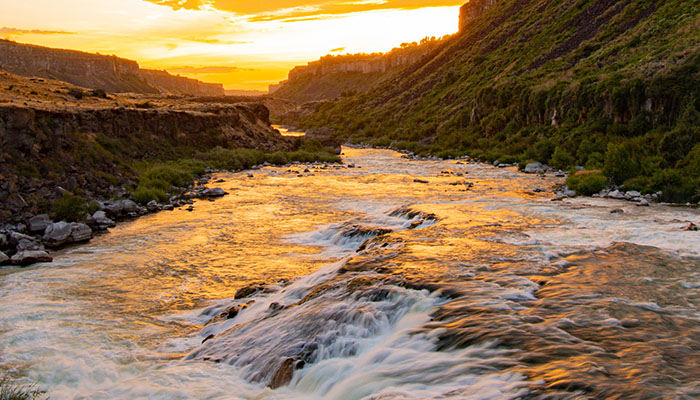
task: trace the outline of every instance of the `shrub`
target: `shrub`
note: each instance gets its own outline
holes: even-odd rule
[[[639,171],[639,166],[633,154],[623,145],[616,145],[610,142],[606,153],[604,167],[605,174],[613,179],[617,184],[622,183],[628,179],[636,177]]]
[[[556,168],[564,170],[572,166],[575,162],[574,157],[568,152],[561,147],[557,147],[554,152],[550,161],[550,164]]]
[[[168,196],[166,192],[160,189],[153,187],[139,187],[131,194],[131,198],[136,202],[142,204],[146,204],[151,201],[154,200],[158,202],[164,202],[168,200]]]
[[[63,197],[57,200],[53,204],[53,212],[57,220],[64,220],[68,222],[74,222],[83,220],[87,214],[86,198],[79,196],[64,194]]]
[[[589,196],[598,193],[606,187],[607,183],[607,178],[598,170],[592,170],[590,171],[580,171],[570,175],[566,181],[567,186],[577,192],[577,193]]]
[[[269,154],[267,157],[267,161],[271,163],[276,165],[280,165],[287,164],[289,161],[287,155],[284,153],[279,151]]]

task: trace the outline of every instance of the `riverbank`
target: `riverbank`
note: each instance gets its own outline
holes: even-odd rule
[[[270,125],[268,109],[262,104],[251,102],[236,103],[216,98],[195,98],[180,96],[148,96],[90,91],[61,82],[35,78],[25,78],[0,72],[0,224],[0,264],[26,265],[52,260],[48,250],[89,240],[95,233],[104,231],[122,219],[133,218],[152,212],[189,205],[193,198],[213,198],[222,194],[201,188],[206,172],[214,170],[241,170],[261,165],[281,165],[298,162],[341,162],[334,151],[313,140],[285,138]]]

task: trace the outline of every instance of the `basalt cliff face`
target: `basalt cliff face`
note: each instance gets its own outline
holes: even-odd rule
[[[87,94],[78,100],[69,91],[76,88],[63,82],[24,78],[0,72],[0,221],[25,221],[29,215],[37,214],[67,191],[84,193],[89,198],[121,197],[124,186],[135,186],[136,176],[129,166],[130,161],[172,159],[178,155],[185,157],[194,151],[211,149],[218,146],[225,148],[256,148],[267,151],[286,150],[292,145],[270,126],[268,108],[258,103],[223,104],[212,98],[192,101],[164,96],[115,95],[104,98]]]
[[[417,62],[440,46],[444,39],[425,40],[420,43],[406,44],[387,53],[343,55],[335,56],[329,55],[303,66],[297,66],[289,72],[288,80],[270,86],[270,94],[276,97],[302,102],[314,101],[345,96],[367,91],[395,72]]]
[[[118,57],[15,43],[7,40],[0,40],[0,69],[22,76],[60,80],[82,87],[94,89],[102,89],[112,93],[121,93],[128,92],[148,94],[224,95],[223,85],[205,83],[184,77],[171,75],[167,72],[141,69],[136,61],[124,59]]]

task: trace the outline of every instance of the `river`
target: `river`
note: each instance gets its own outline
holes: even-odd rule
[[[0,270],[0,365],[46,392],[53,399],[420,399],[697,398],[700,394],[700,233],[681,229],[690,221],[700,224],[699,210],[661,205],[646,207],[609,199],[583,198],[552,201],[551,189],[562,179],[520,174],[514,169],[454,161],[414,161],[392,151],[343,148],[345,166],[267,167],[249,172],[216,174],[214,185],[231,193],[218,201],[197,201],[193,211],[165,211],[127,222],[85,244],[57,252],[54,263]]]

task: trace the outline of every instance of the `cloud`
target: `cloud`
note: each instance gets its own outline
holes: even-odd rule
[[[59,31],[44,30],[34,29],[30,30],[6,27],[2,27],[0,30],[0,35],[13,35],[36,34],[44,35],[67,34],[75,34],[75,32]]]
[[[353,0],[339,1],[317,0],[307,0],[302,4],[297,0],[270,0],[266,1],[254,0],[146,0],[154,3],[170,7],[176,10],[183,9],[215,9],[221,11],[230,12],[245,17],[250,21],[262,21],[285,20],[291,18],[299,18],[323,15],[340,15],[358,12],[378,10],[397,9],[410,10],[428,7],[455,6],[463,4],[466,0]]]
[[[331,53],[340,52],[341,52],[346,49],[345,47],[341,47],[339,48],[335,48],[330,50]]]
[[[218,74],[229,73],[234,72],[239,70],[239,68],[234,66],[217,66],[197,67],[186,66],[182,67],[177,67],[167,68],[168,71],[172,73],[197,74]]]

